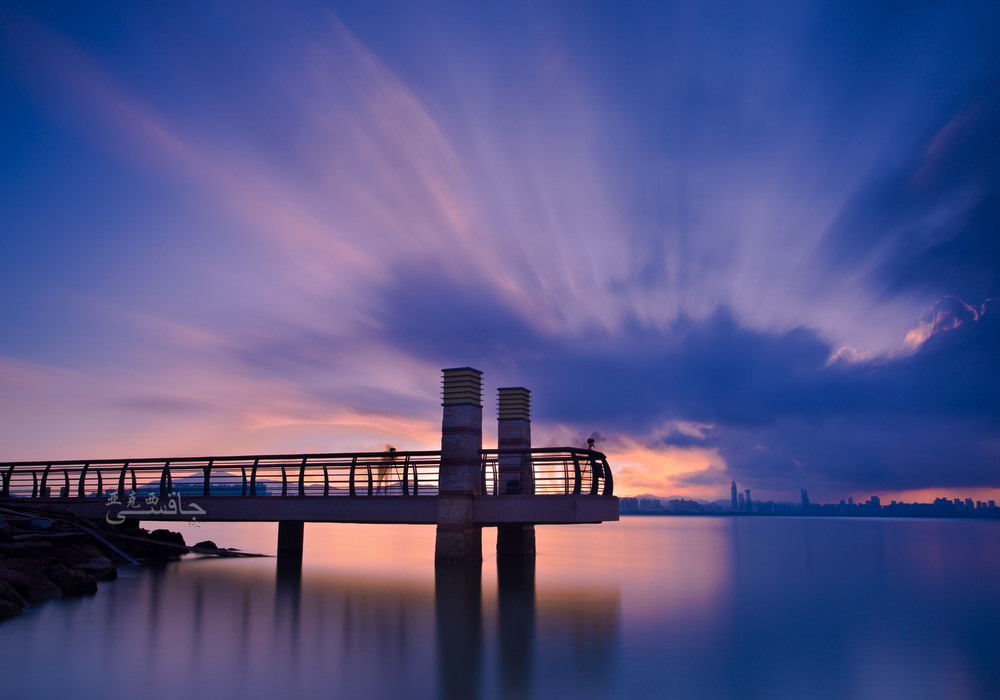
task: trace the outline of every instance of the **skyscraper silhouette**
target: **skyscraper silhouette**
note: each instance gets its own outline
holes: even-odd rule
[[[738,505],[737,500],[737,496],[738,490],[735,481],[732,481],[731,488],[731,492],[732,510],[736,512]]]

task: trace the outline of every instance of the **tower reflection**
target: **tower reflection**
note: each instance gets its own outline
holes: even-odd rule
[[[440,693],[445,700],[475,698],[479,696],[481,667],[482,631],[482,562],[462,563],[448,563],[440,562],[435,564],[435,608],[437,628],[438,660]]]
[[[532,664],[534,655],[535,615],[535,554],[525,555],[498,556],[497,563],[498,597],[499,671],[499,682],[503,697],[517,699],[528,697],[532,686]]]

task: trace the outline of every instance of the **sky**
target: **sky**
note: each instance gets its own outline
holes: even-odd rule
[[[591,435],[610,458],[618,494],[726,498],[731,480],[763,500],[866,498],[1000,497],[1000,7],[994,2],[608,2],[355,3],[281,2],[64,3],[5,1],[0,17],[0,459],[118,458],[275,452],[435,449],[440,445],[440,369],[469,365],[484,371],[484,443],[495,445],[495,388],[520,385],[532,390],[533,444],[582,446]]]

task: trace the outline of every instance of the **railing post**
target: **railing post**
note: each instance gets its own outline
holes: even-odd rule
[[[287,481],[286,468],[284,462],[280,464],[282,476],[282,497],[287,497]]]
[[[581,492],[582,475],[578,455],[573,451],[572,456],[574,467],[574,485],[572,493],[578,496]]]
[[[601,468],[596,459],[591,455],[589,459],[589,463],[591,468],[591,478],[592,482],[591,484],[590,495],[598,495],[599,491],[599,483]]]
[[[39,487],[37,473],[34,469],[31,473],[32,473],[33,485],[32,494],[31,498],[38,498]]]
[[[329,497],[329,478],[328,465],[325,460],[323,464],[324,482],[324,497]]]
[[[298,496],[303,497],[305,496],[305,471],[308,457],[303,457],[300,469],[298,480]]]
[[[131,476],[132,492],[137,494],[137,482],[136,473],[134,468],[130,469]]]
[[[98,498],[103,498],[103,486],[102,475],[99,467],[96,471],[98,478],[98,487],[97,492]]]
[[[118,483],[118,494],[119,498],[124,494],[125,488],[125,477],[129,462],[127,460],[123,465],[119,478]]]
[[[211,497],[210,486],[210,482],[212,465],[214,460],[209,460],[207,464],[203,469],[204,476],[203,493],[203,497]]]
[[[37,497],[41,497],[45,497],[45,492],[48,475],[51,468],[51,464],[48,464],[43,472],[41,480],[40,486],[37,490],[38,492]],[[34,499],[36,496],[33,490],[33,497]],[[35,473],[33,470],[33,475]]]
[[[355,455],[352,459],[350,467],[349,476],[349,496],[354,497],[356,496],[355,478],[357,461],[357,456]]]
[[[166,498],[169,492],[168,493],[170,475],[169,468],[170,460],[166,461],[161,475],[160,486],[160,498]]]
[[[14,469],[14,465],[12,464],[3,476],[2,497],[9,497],[10,493],[10,483]]]
[[[68,468],[63,470],[64,476],[64,489],[65,497],[69,498],[70,490],[70,483],[69,472]]]
[[[367,495],[372,498],[374,491],[374,485],[372,467],[370,460],[366,464],[367,468],[368,484],[368,488]]]
[[[407,454],[404,460],[403,471],[403,496],[410,496],[409,487],[408,472],[410,456]]]
[[[606,458],[603,458],[604,483],[603,496],[613,496],[614,488],[612,472]]]
[[[241,497],[246,497],[247,493],[247,480],[246,469],[245,465],[240,464],[242,481]]]
[[[257,472],[259,461],[259,457],[255,459],[251,470],[250,487],[250,495],[255,497],[257,494],[256,482]]]
[[[85,482],[86,476],[89,466],[89,462],[84,464],[78,483],[77,496],[81,498],[85,497]],[[69,496],[69,489],[67,483],[67,491],[66,495]]]

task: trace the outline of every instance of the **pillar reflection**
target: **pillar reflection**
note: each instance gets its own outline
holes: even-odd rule
[[[532,683],[532,668],[535,640],[535,554],[519,556],[501,556],[497,557],[499,656],[499,678],[502,697],[516,699],[529,697]]]
[[[439,562],[435,564],[435,607],[437,632],[440,697],[446,700],[463,700],[479,697],[482,660],[482,561],[466,563],[453,563]]]

